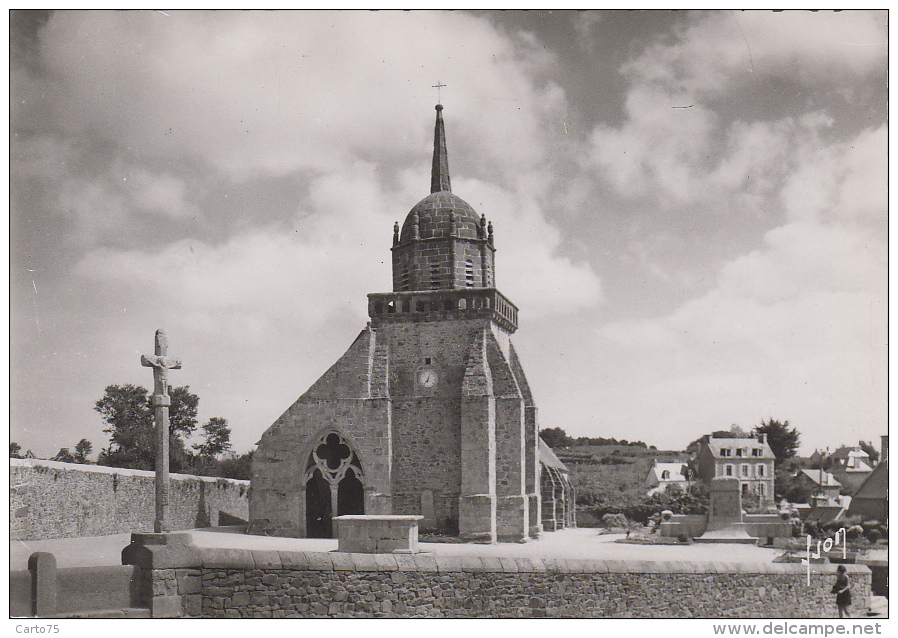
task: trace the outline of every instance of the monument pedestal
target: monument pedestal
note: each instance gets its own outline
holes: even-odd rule
[[[693,540],[696,543],[732,543],[757,544],[758,538],[749,535],[746,530],[744,523],[739,522],[737,523],[731,523],[725,526],[712,530],[710,524],[708,531]]]
[[[741,502],[741,487],[740,482],[737,478],[722,477],[713,479],[710,483],[710,500],[707,529],[701,536],[694,538],[695,543],[734,543],[757,544],[758,539],[748,534],[744,526]]]

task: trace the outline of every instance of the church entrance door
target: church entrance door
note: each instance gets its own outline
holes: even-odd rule
[[[306,467],[305,495],[306,499],[306,536],[316,538],[332,538],[334,534],[332,522],[333,511],[340,515],[364,514],[364,492],[363,477],[360,464],[355,453],[344,439],[338,433],[332,432],[323,437],[319,444],[311,452]]]

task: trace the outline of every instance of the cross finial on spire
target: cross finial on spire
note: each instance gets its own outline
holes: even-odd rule
[[[432,85],[432,88],[437,88],[438,90],[438,103],[442,102],[441,101],[440,96],[441,98],[441,94],[440,92],[441,88],[445,87],[447,85],[441,84],[439,80],[436,85]]]

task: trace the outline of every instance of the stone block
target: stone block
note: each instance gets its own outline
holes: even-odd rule
[[[483,556],[482,559],[484,567],[484,571],[493,572],[503,572],[504,568],[499,558],[494,556]]]
[[[357,571],[361,572],[366,571],[380,571],[374,554],[370,553],[354,553],[350,555]]]
[[[365,537],[366,538],[348,539],[341,539],[339,545],[339,550],[337,551],[348,553],[375,553],[377,550],[377,541],[371,538]]]
[[[398,553],[395,555],[398,571],[416,571],[417,567],[412,554],[404,554]]]
[[[202,597],[200,594],[191,594],[184,597],[184,612],[186,616],[197,618],[202,615],[201,605]]]
[[[286,551],[279,551],[278,553],[281,563],[282,569],[307,569],[309,566],[309,560],[306,552]]]
[[[252,557],[256,569],[262,569],[266,570],[271,569],[282,569],[282,565],[278,551],[268,550],[252,550]]]
[[[182,596],[178,595],[169,595],[167,596],[154,596],[151,601],[151,616],[154,618],[173,618],[182,617],[184,612],[184,600]]]
[[[201,554],[202,566],[207,569],[255,569],[255,562],[253,556],[252,551],[247,549],[237,549],[210,548],[202,550]]]
[[[462,571],[469,572],[481,572],[485,571],[484,563],[481,557],[470,555],[460,556],[462,565]]]
[[[325,571],[333,571],[333,564],[329,553],[319,552],[307,552],[306,555],[308,559],[308,570]]]
[[[376,540],[376,552],[381,553],[390,553],[398,551],[403,551],[408,552],[408,544],[407,540],[385,539]]]
[[[177,580],[177,593],[182,595],[191,594],[199,594],[202,590],[202,582],[200,576],[185,576],[186,577]]]
[[[462,563],[461,558],[457,556],[436,554],[435,556],[438,572],[462,572]]]
[[[395,556],[391,554],[381,554],[374,554],[375,560],[380,570],[385,571],[393,571],[398,569]]]
[[[352,554],[340,552],[331,552],[330,555],[334,571],[355,571],[355,564],[352,558]]]
[[[231,601],[231,607],[244,607],[250,605],[250,594],[246,592],[237,592],[233,594]]]
[[[518,573],[518,566],[514,558],[508,557],[499,557],[499,561],[502,569],[500,570],[509,573]]]
[[[533,573],[537,571],[535,567],[531,558],[527,557],[515,557],[514,559],[519,573]]]
[[[436,572],[438,569],[435,557],[432,554],[420,553],[412,556],[418,571],[427,572]]]

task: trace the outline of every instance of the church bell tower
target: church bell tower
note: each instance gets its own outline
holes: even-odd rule
[[[332,517],[342,514],[407,514],[423,516],[419,529],[490,542],[527,540],[541,533],[537,410],[511,338],[518,325],[518,308],[496,288],[495,244],[492,224],[451,191],[443,107],[437,104],[430,193],[410,210],[401,227],[395,223],[392,238],[392,292],[368,294],[369,323],[342,357],[265,431],[254,454],[250,502],[250,520],[266,533],[287,536],[332,536]]]
[[[401,227],[394,224],[392,246],[393,292],[368,294],[371,327],[391,343],[391,394],[394,408],[393,509],[398,513],[423,513],[427,521],[432,501],[436,527],[457,524],[462,537],[507,540],[517,540],[538,534],[538,468],[536,410],[522,368],[509,338],[518,327],[518,308],[496,288],[495,247],[493,224],[451,191],[443,107],[437,104],[430,193],[410,210]],[[426,485],[422,496],[401,496]],[[418,498],[424,504],[416,511]]]

